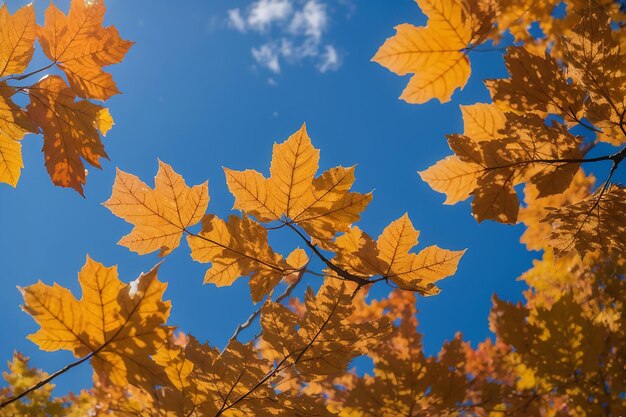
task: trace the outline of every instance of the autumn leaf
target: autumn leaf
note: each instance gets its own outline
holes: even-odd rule
[[[253,301],[258,302],[273,289],[288,272],[294,270],[276,253],[269,246],[266,229],[246,216],[240,217],[231,215],[226,222],[213,215],[208,215],[203,218],[202,225],[202,230],[199,234],[188,237],[188,242],[191,249],[193,259],[200,262],[211,262],[211,267],[206,273],[204,282],[224,286],[230,285],[238,278],[242,276],[250,276],[250,288]]]
[[[504,135],[500,132],[506,125],[506,115],[501,111],[492,103],[476,103],[471,105],[461,105],[460,110],[461,108],[464,127],[464,135],[470,137],[477,142],[498,139]]]
[[[622,98],[626,92],[626,78],[622,69],[626,61],[626,56],[618,41],[614,36],[610,24],[610,19],[603,11],[591,8],[586,10],[578,24],[573,27],[571,35],[564,41],[564,57],[567,61],[570,74],[578,82],[586,87],[591,97],[586,104],[587,110],[586,115],[593,124],[602,131],[597,133],[600,140],[616,145],[620,145],[625,142],[626,138],[622,129],[624,106]]]
[[[505,223],[516,223],[519,211],[519,200],[514,187],[520,183],[529,182],[537,187],[539,198],[561,193],[567,189],[577,171],[583,155],[581,150],[582,138],[572,135],[561,125],[554,123],[549,128],[539,116],[531,114],[520,116],[513,113],[506,113],[505,127],[501,129],[496,137],[488,139],[480,135],[478,139],[462,135],[449,135],[449,143],[456,155],[439,162],[419,175],[436,190],[447,194],[446,203],[451,204],[473,196],[472,210],[478,222],[489,219]]]
[[[581,115],[585,94],[584,90],[576,83],[568,82],[568,75],[559,64],[556,59],[547,53],[542,56],[535,55],[523,47],[510,47],[505,56],[505,62],[511,77],[507,79],[487,80],[486,84],[490,91],[494,103],[503,111],[532,112],[543,117],[549,114],[557,114],[572,122],[576,122]]]
[[[314,237],[330,239],[338,232],[347,230],[349,225],[359,220],[361,212],[367,207],[372,197],[371,193],[365,194],[350,192],[354,179],[354,167],[349,168],[337,167],[326,171],[316,178],[319,162],[319,152],[312,145],[304,124],[301,129],[288,138],[283,144],[274,144],[273,155],[270,170],[270,178],[266,179],[261,173],[252,170],[236,171],[225,168],[226,179],[230,191],[235,197],[234,208],[253,216],[261,222],[282,221],[299,225]]]
[[[418,5],[428,19],[426,27],[416,27],[410,24],[401,24],[396,27],[396,35],[388,39],[380,48],[372,60],[399,75],[414,74],[400,97],[410,103],[424,103],[435,97],[442,103],[449,101],[454,90],[464,87],[470,75],[470,63],[465,51],[474,37],[471,22],[468,18],[460,1],[454,0],[433,1],[429,0],[418,0]]]
[[[423,351],[421,336],[417,331],[417,323],[414,296],[399,297],[392,294],[385,305],[393,315],[398,314],[400,321],[380,343],[369,350],[368,355],[373,359],[374,365],[373,375],[365,375],[358,378],[354,386],[350,390],[340,394],[342,398],[341,407],[349,416],[352,411],[355,415],[371,417],[378,416],[390,417],[400,415],[447,415],[446,411],[463,401],[467,385],[463,367],[464,352],[458,338],[444,346],[440,359],[426,357]]]
[[[326,249],[331,250],[337,254],[333,259],[337,265],[354,274],[367,277],[378,275],[393,282],[401,288],[411,291],[416,291],[423,295],[434,295],[440,292],[434,283],[455,273],[460,259],[465,251],[451,251],[432,246],[426,248],[416,254],[411,252],[412,248],[418,244],[419,232],[415,230],[407,214],[405,214],[385,228],[383,232],[375,243],[367,234],[355,227],[345,234],[340,236],[332,243],[327,245]]]
[[[70,10],[67,16],[51,3],[46,12],[44,26],[39,28],[38,38],[43,50],[47,57],[57,65],[65,74],[72,88],[79,97],[93,99],[106,100],[119,92],[110,74],[104,71],[102,67],[121,62],[133,43],[121,39],[116,28],[112,26],[106,28],[102,27],[106,8],[102,0],[87,2],[83,0],[72,0]]]
[[[0,69],[0,77],[4,77],[10,75],[19,74],[25,71],[32,58],[34,51],[34,44],[37,34],[36,18],[34,8],[32,4],[26,6],[19,9],[11,16],[5,3],[0,8]]]
[[[0,83],[0,182],[7,183],[15,187],[17,185],[23,166],[21,147],[20,141],[26,133],[35,132],[35,127],[27,116],[25,112],[12,101],[12,96],[15,91],[4,83]]]
[[[209,199],[207,182],[188,188],[183,178],[166,163],[159,161],[159,169],[155,178],[155,188],[151,189],[137,177],[118,169],[111,197],[103,204],[114,214],[132,224],[133,230],[119,241],[120,244],[139,254],[144,254],[159,250],[160,256],[165,256],[178,247],[184,232],[190,227],[200,222],[207,209]]]
[[[574,249],[582,257],[591,252],[598,251],[607,255],[613,254],[622,255],[626,249],[626,219],[621,215],[626,209],[626,192],[623,186],[611,185],[606,189],[602,188],[586,198],[576,203],[552,210],[542,221],[553,226],[549,237],[550,243],[555,249],[557,254],[563,256]]]
[[[530,250],[540,250],[546,248],[549,242],[546,238],[550,233],[553,226],[549,223],[542,220],[551,212],[550,208],[561,207],[577,203],[592,194],[595,177],[591,176],[587,176],[580,170],[576,175],[568,188],[564,192],[541,198],[538,196],[539,192],[536,186],[531,184],[527,184],[524,189],[524,197],[525,207],[521,208],[518,217],[518,221],[527,227],[520,240]]]
[[[283,365],[292,364],[300,375],[307,380],[319,379],[326,375],[332,375],[346,370],[349,363],[354,357],[365,353],[379,341],[388,331],[389,323],[385,320],[354,323],[349,320],[353,310],[350,293],[344,285],[337,287],[325,285],[315,295],[311,289],[307,290],[304,301],[305,311],[302,318],[284,306],[271,302],[266,303],[262,310],[261,322],[263,329],[263,341],[274,351],[277,358]]]
[[[128,285],[118,279],[116,267],[106,267],[88,258],[78,277],[83,296],[79,301],[69,290],[56,284],[49,286],[41,282],[21,289],[24,299],[23,309],[42,327],[28,338],[45,351],[69,350],[77,357],[90,359],[94,372],[112,383],[124,386],[128,384],[146,388],[166,380],[161,369],[150,358],[167,337],[170,330],[165,324],[170,310],[170,302],[161,300],[167,285],[158,281],[157,274],[158,266]]]
[[[103,107],[84,100],[76,101],[76,95],[60,76],[53,75],[44,78],[28,89],[31,101],[27,108],[28,116],[43,132],[44,138],[43,150],[49,175],[56,185],[64,187],[71,187],[83,195],[83,186],[87,180],[83,160],[100,169],[100,157],[108,158],[100,138],[100,134],[105,134],[110,116]],[[107,118],[107,123],[102,121],[103,116]]]

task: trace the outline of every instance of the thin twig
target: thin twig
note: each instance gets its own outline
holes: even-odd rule
[[[21,393],[5,400],[0,404],[0,409],[1,409],[16,401],[17,401],[47,384],[57,377],[63,374],[73,368],[77,366],[90,359],[98,351],[95,351],[82,358],[70,364],[69,364],[50,375],[36,384],[30,387]]]
[[[320,250],[301,232],[291,223],[287,223],[287,226],[292,229],[296,233],[324,264],[325,264],[333,271],[342,278],[349,281],[355,282],[360,287],[372,283],[367,279],[354,275],[338,267],[322,254]]]
[[[246,321],[238,325],[238,326],[234,333],[229,340],[228,344],[236,340],[240,333],[245,329],[249,327],[260,314],[263,307],[271,298],[271,293],[262,305],[258,308],[248,317]],[[291,295],[291,294],[296,287],[301,281],[306,269],[299,270],[297,278],[286,287],[285,291],[274,300],[275,303],[279,303]],[[259,336],[255,336],[255,340],[256,338]]]

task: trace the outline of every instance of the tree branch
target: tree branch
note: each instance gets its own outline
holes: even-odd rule
[[[322,254],[320,250],[301,232],[291,223],[286,223],[288,227],[292,229],[305,243],[315,254],[318,258],[340,277],[348,281],[354,282],[360,287],[371,283],[371,281],[362,277],[357,276],[350,273],[338,267]]]
[[[5,400],[0,403],[0,409],[1,409],[16,401],[17,401],[24,397],[49,383],[54,379],[70,370],[88,360],[97,353],[97,351],[93,351],[86,356],[76,361],[65,366],[34,385],[30,387],[21,393],[9,398]]]
[[[245,322],[239,324],[233,335],[231,337],[228,342],[229,345],[232,342],[237,339],[238,335],[245,329],[249,327],[253,322],[260,314],[262,309],[266,302],[271,299],[271,293],[270,295],[263,304],[250,315]],[[285,291],[274,300],[275,303],[279,303],[291,295],[291,294],[296,287],[301,281],[306,271],[307,270],[303,269],[298,271],[298,275],[296,279],[286,287]],[[253,338],[255,339],[259,336],[257,335]]]

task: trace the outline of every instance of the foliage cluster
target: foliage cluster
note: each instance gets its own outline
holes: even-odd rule
[[[168,320],[172,303],[163,299],[167,285],[158,278],[159,265],[127,284],[119,279],[116,267],[107,267],[89,258],[79,273],[80,300],[63,286],[38,283],[21,289],[24,309],[40,327],[29,339],[45,351],[69,350],[78,359],[52,375],[29,367],[27,358],[17,352],[3,377],[8,385],[0,391],[0,416],[340,416],[618,416],[626,413],[626,282],[625,187],[611,182],[626,154],[626,39],[624,15],[615,1],[417,0],[428,20],[426,26],[398,25],[396,34],[383,44],[373,60],[401,75],[413,74],[401,98],[419,104],[435,98],[446,102],[471,76],[469,56],[482,50],[481,44],[497,45],[503,36],[513,36],[515,43],[504,55],[510,78],[485,81],[494,102],[463,106],[464,133],[447,136],[454,154],[419,174],[433,189],[445,193],[448,205],[471,198],[475,219],[527,225],[522,243],[545,254],[522,278],[528,285],[524,303],[514,304],[495,298],[489,322],[495,337],[473,347],[459,335],[433,357],[425,355],[417,327],[416,296],[436,296],[438,281],[454,274],[464,252],[430,246],[415,252],[419,235],[407,215],[391,222],[376,239],[356,225],[374,196],[352,190],[356,167],[335,167],[318,174],[320,153],[312,144],[305,126],[274,148],[268,176],[254,170],[223,169],[237,212],[224,219],[210,213],[208,183],[191,186],[169,165],[160,161],[153,188],[134,175],[118,170],[110,199],[103,205],[133,227],[118,243],[139,254],[169,255],[185,238],[194,261],[209,264],[203,282],[223,287],[247,277],[252,301],[261,304],[246,323],[240,325],[223,351],[177,330]],[[121,39],[114,28],[102,28],[103,3],[74,0],[67,16],[51,5],[43,27],[36,26],[32,5],[11,14],[1,8],[0,59],[5,68],[0,93],[6,108],[0,121],[0,180],[16,185],[20,167],[19,142],[26,132],[43,132],[46,164],[54,183],[81,191],[85,180],[81,157],[94,166],[105,155],[100,138],[113,124],[107,110],[88,100],[105,100],[118,91],[103,66],[119,62],[132,44]],[[51,381],[87,361],[93,369],[93,388],[55,399]],[[284,257],[272,249],[268,234],[292,233],[302,245]],[[24,75],[37,37],[51,65]],[[611,163],[610,173],[600,184],[583,170],[583,164]],[[56,66],[65,75],[49,75],[31,87],[12,84]],[[371,357],[374,369],[366,374],[350,368],[355,357]],[[241,331],[259,318],[261,331],[250,340],[240,341]],[[373,301],[367,295],[374,285],[390,287],[388,297]],[[17,93],[29,94],[30,103],[24,110],[10,100]],[[616,148],[610,154],[590,157],[600,142]],[[295,287],[308,283],[304,298],[291,297]],[[540,37],[528,31],[533,24],[543,31]],[[517,196],[523,184],[524,202]]]

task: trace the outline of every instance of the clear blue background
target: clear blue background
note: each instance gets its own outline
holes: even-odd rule
[[[473,54],[471,82],[447,104],[409,105],[397,99],[407,81],[369,61],[379,46],[400,22],[423,24],[424,20],[413,1],[374,0],[356,3],[352,16],[334,15],[328,35],[344,57],[339,71],[320,74],[311,62],[285,68],[274,87],[267,83],[268,72],[254,68],[249,49],[259,43],[254,34],[244,36],[226,27],[227,10],[247,3],[232,1],[184,1],[108,0],[107,22],[116,25],[123,36],[137,42],[122,64],[110,68],[122,93],[107,102],[117,124],[104,140],[111,161],[103,161],[103,171],[90,167],[85,200],[73,191],[53,187],[43,166],[42,138],[31,136],[24,139],[24,169],[18,189],[0,185],[0,360],[8,360],[15,348],[32,358],[32,364],[53,372],[73,359],[68,352],[44,353],[24,337],[37,329],[33,320],[19,309],[21,297],[15,285],[26,286],[40,279],[49,284],[55,281],[79,294],[76,276],[87,254],[106,265],[118,264],[122,280],[130,281],[159,261],[156,255],[141,257],[115,244],[131,227],[101,206],[110,194],[116,167],[135,174],[151,185],[157,168],[157,157],[171,164],[192,185],[209,179],[211,200],[209,211],[225,217],[234,202],[226,187],[221,166],[237,169],[253,168],[267,173],[274,141],[282,141],[306,120],[314,145],[321,149],[321,168],[358,164],[356,190],[374,190],[374,199],[359,225],[376,237],[389,222],[408,212],[416,228],[421,229],[421,246],[434,244],[451,249],[469,248],[456,275],[443,281],[440,296],[418,299],[419,318],[426,351],[433,354],[459,331],[474,344],[489,337],[488,318],[493,293],[507,300],[520,300],[524,285],[515,280],[539,254],[527,252],[518,240],[524,228],[491,223],[477,224],[471,216],[469,202],[443,207],[444,196],[431,190],[416,174],[451,153],[443,135],[463,130],[459,106],[489,99],[481,79],[506,76],[500,52]],[[170,284],[165,296],[174,303],[169,323],[221,347],[252,310],[246,278],[225,289],[202,284],[205,266],[192,261],[184,244],[165,260],[159,276]],[[57,380],[61,392],[90,386],[91,370],[86,364]],[[296,241],[279,233],[271,242],[286,255]],[[34,1],[41,21],[47,1]],[[12,11],[26,1],[7,1]],[[308,277],[308,282],[317,286],[320,278]],[[68,1],[59,1],[62,10],[68,10]]]

